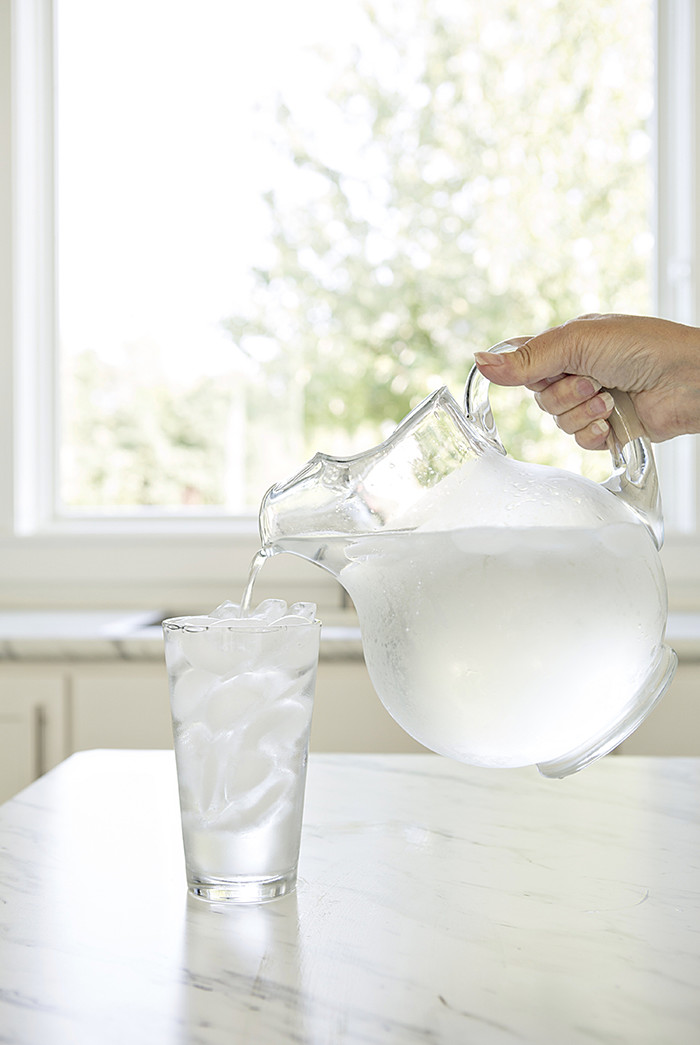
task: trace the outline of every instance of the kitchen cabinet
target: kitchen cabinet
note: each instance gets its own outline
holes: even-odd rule
[[[685,756],[700,756],[700,662],[680,662],[673,681],[668,691],[657,706],[632,736],[618,748],[618,753],[634,755]]]
[[[69,753],[67,733],[66,686],[63,674],[49,668],[25,665],[3,666],[0,675],[0,802],[4,801],[52,767],[56,765]]]
[[[167,678],[161,662],[117,662],[78,663],[62,670],[67,673],[71,727],[69,733],[69,750],[74,751],[99,747],[126,748],[162,748],[172,746]],[[320,659],[311,740],[311,750],[322,752],[410,753],[426,750],[402,730],[385,711],[372,686],[364,662],[358,658],[345,659]],[[649,755],[700,755],[700,662],[688,661],[680,664],[671,687],[658,706],[636,733],[618,748],[618,754]]]
[[[172,747],[172,738],[167,677],[163,662],[107,660],[86,662],[0,663],[0,802],[8,798],[72,752],[97,748],[157,749]],[[362,659],[328,659],[319,664],[311,744],[312,750],[334,752],[408,752],[425,750],[397,726],[377,699]]]
[[[0,662],[0,801],[4,801],[74,751],[98,748],[158,749],[172,747],[167,678],[163,662],[108,659],[98,661]],[[310,749],[319,752],[407,753],[425,750],[392,721],[374,692],[364,662],[358,657],[339,658],[327,657],[319,663],[316,697]],[[681,663],[669,692],[639,730],[616,750],[618,754],[700,756],[700,661],[688,660]]]
[[[101,747],[116,748],[163,748],[172,746],[167,677],[162,664],[116,662],[75,666],[71,671],[72,751]],[[323,660],[319,663],[310,749],[328,752],[412,752],[425,750],[396,725],[380,703],[371,684],[364,662],[357,660]]]
[[[74,665],[70,671],[71,751],[105,748],[157,749],[172,747],[172,738],[167,675],[163,663],[132,663],[121,661]]]
[[[403,753],[419,752],[427,750],[402,730],[383,707],[371,683],[364,661],[359,659],[350,661],[338,660],[319,661],[310,746],[312,751],[329,752]]]

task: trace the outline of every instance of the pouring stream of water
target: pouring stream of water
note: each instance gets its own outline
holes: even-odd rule
[[[255,555],[252,560],[247,581],[242,600],[240,609],[241,617],[245,617],[249,616],[251,607],[254,585],[265,562],[268,557],[267,553],[261,549]]]

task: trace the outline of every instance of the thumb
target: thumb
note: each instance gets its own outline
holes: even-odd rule
[[[474,358],[478,369],[489,381],[504,385],[525,385],[529,387],[548,384],[570,371],[571,361],[561,339],[547,339],[546,334],[533,337],[516,337],[500,343],[487,352],[476,352]]]

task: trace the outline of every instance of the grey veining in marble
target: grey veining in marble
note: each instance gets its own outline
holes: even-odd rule
[[[696,1044],[700,1023],[700,760],[608,758],[566,781],[545,781],[533,770],[478,770],[429,755],[311,757],[298,893],[261,907],[225,908],[186,898],[172,755],[167,752],[89,752],[74,756],[0,809],[0,1041],[14,1045],[292,1043],[451,1043],[485,1045]]]

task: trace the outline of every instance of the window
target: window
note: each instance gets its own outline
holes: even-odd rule
[[[513,332],[541,329],[585,310],[651,311],[651,117],[653,109],[652,4],[534,0],[524,16],[509,0],[485,5],[458,0],[347,0],[338,11],[315,0],[268,0],[245,13],[226,0],[173,5],[165,0],[139,0],[114,5],[86,0],[57,0],[57,283],[60,389],[57,431],[57,511],[157,508],[253,512],[268,485],[294,472],[317,448],[346,453],[375,443],[433,388],[447,382],[459,393],[474,352]],[[507,393],[501,412],[512,451],[550,460],[576,452],[525,396]],[[579,455],[588,466],[600,455]]]
[[[254,509],[268,484],[295,471],[316,448],[344,454],[373,444],[438,383],[459,395],[474,352],[510,333],[529,332],[587,310],[656,311],[690,323],[696,321],[697,164],[694,116],[696,28],[691,0],[577,4],[570,0],[480,4],[454,0],[356,1],[332,10],[320,0],[243,6],[218,0],[195,3],[5,0],[8,59],[10,10],[15,54],[14,168],[16,189],[14,255],[6,259],[15,287],[14,331],[5,331],[8,357],[15,346],[16,402],[13,476],[8,473],[5,528],[10,548],[19,532],[45,551],[32,568],[55,564],[51,543],[82,533],[73,566],[84,573],[85,537],[99,576],[130,576],[109,563],[100,542],[158,538],[158,556],[147,543],[148,577],[183,569],[189,585],[221,574],[212,557],[191,549],[206,531],[217,555],[237,531],[242,561],[255,549]],[[525,397],[509,390],[496,406],[505,443],[515,453],[585,468],[570,446]],[[683,535],[670,551],[685,560],[695,538],[695,439],[659,448],[669,529]]]

